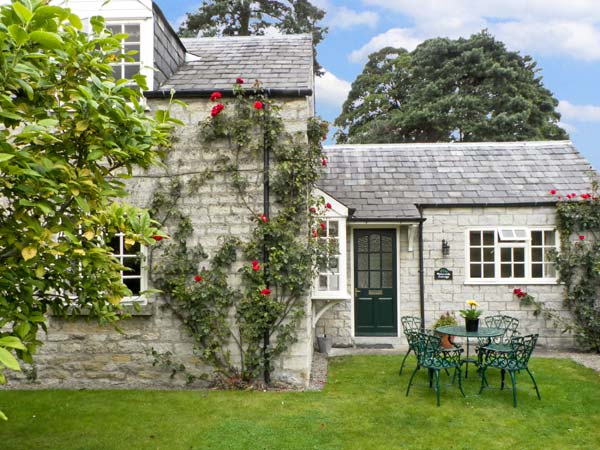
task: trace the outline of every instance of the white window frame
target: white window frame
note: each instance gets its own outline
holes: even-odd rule
[[[119,246],[120,244],[119,254],[112,253],[119,261],[121,265],[126,266],[123,262],[124,258],[135,256],[140,258],[140,274],[133,275],[126,271],[120,270],[121,280],[124,284],[126,279],[140,279],[140,292],[145,292],[148,288],[148,268],[145,263],[147,256],[147,247],[140,244],[140,249],[139,253],[128,253],[125,247],[125,235],[122,233],[118,233],[113,236],[113,238],[119,238]],[[148,304],[146,296],[142,294],[125,297],[121,300],[121,304],[125,304],[138,303],[142,305]]]
[[[331,275],[330,271],[318,273],[313,283],[312,295],[312,299],[319,300],[344,299],[351,298],[348,292],[347,273],[347,260],[348,256],[347,249],[347,221],[348,211],[346,207],[325,193],[318,192],[314,195],[323,197],[326,203],[330,203],[332,207],[324,212],[326,213],[321,218],[326,225],[326,229],[327,233],[324,238],[329,239],[329,223],[335,220],[338,224],[338,255],[337,253],[338,261],[339,284],[337,290],[319,290],[319,279],[321,275]]]
[[[553,277],[546,277],[534,278],[532,275],[532,245],[531,234],[535,231],[553,231],[555,234],[555,244],[553,247],[558,252],[560,248],[560,236],[555,227],[549,226],[530,226],[526,227],[475,227],[467,229],[465,233],[465,284],[558,284],[558,273]],[[471,278],[470,239],[471,232],[494,232],[494,278],[483,278],[483,270],[481,278]],[[525,276],[521,278],[512,277],[506,278],[501,278],[501,248],[525,248]],[[500,240],[500,236],[505,234],[507,230],[527,230],[527,239],[517,238],[510,241],[504,241]],[[543,246],[544,249],[551,246]]]
[[[125,79],[133,79],[125,76],[126,67],[138,66],[139,70],[136,74],[143,74],[143,42],[144,38],[143,33],[144,29],[143,25],[140,21],[126,20],[111,20],[106,22],[106,28],[117,26],[120,26],[122,31],[114,34],[125,34],[125,27],[131,25],[135,25],[139,27],[139,41],[129,41],[121,40],[121,51],[124,55],[127,51],[125,47],[126,44],[138,45],[139,49],[137,55],[138,61],[134,62],[127,61],[127,59],[120,59],[114,63],[110,63],[111,67],[119,67],[121,72],[121,76],[115,78],[116,80]]]

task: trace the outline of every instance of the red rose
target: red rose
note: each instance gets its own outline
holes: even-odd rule
[[[321,228],[324,232],[326,228],[326,224],[324,223],[320,223]]]
[[[224,108],[224,105],[222,104],[218,104],[214,106],[211,111],[211,116],[214,117],[218,115]]]
[[[268,288],[264,288],[266,289],[261,290],[261,294],[265,296],[267,296],[271,294],[271,290]]]
[[[236,84],[244,84],[244,80],[240,77],[237,77],[236,80]]]
[[[210,96],[210,100],[213,101],[215,101],[222,98],[222,94],[219,92],[213,92]]]
[[[325,206],[326,206],[327,209],[331,209],[332,207],[331,203],[327,202]]]
[[[200,282],[204,279],[201,276],[197,275],[195,276],[194,277],[194,281],[196,282]]]
[[[263,213],[260,217],[260,219],[263,223],[267,223],[268,221],[268,219],[266,215],[264,214]]]
[[[579,240],[581,241],[585,240],[585,236],[583,235],[579,235]]]
[[[260,101],[256,101],[254,104],[254,108],[259,110],[263,108],[263,103]]]
[[[571,199],[571,194],[567,194],[566,197],[567,199]]]
[[[571,193],[571,197],[573,198],[577,197],[577,194],[575,193]]]
[[[551,195],[556,195],[557,192],[556,189],[552,189],[550,192]]]
[[[253,271],[257,271],[260,270],[260,265],[258,260],[253,260],[252,263],[252,267]]]
[[[581,195],[582,198],[587,200],[587,199],[591,198],[591,194],[587,193]]]
[[[519,288],[515,288],[513,292],[516,295],[520,294],[523,291]]]
[[[151,237],[156,241],[159,242],[163,240],[163,237],[159,235],[155,235]]]
[[[327,160],[326,158],[322,158],[322,165],[323,167],[327,167]]]
[[[524,296],[528,295],[524,292],[520,292],[520,293],[516,295],[520,298],[526,297]]]
[[[317,238],[319,236],[317,230],[313,229],[310,231],[312,232],[312,236],[315,238]]]
[[[314,214],[315,212],[316,214],[316,209],[315,207],[311,207],[309,210],[310,212]]]

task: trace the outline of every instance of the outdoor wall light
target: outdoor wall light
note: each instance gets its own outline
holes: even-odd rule
[[[450,253],[450,247],[449,243],[445,240],[442,240],[442,255],[444,256],[448,256]]]

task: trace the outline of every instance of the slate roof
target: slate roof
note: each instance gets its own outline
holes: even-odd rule
[[[277,89],[313,89],[313,63],[312,38],[308,33],[300,35],[256,36],[200,38],[185,38],[181,39],[188,53],[192,55],[172,76],[161,85],[159,89],[230,89],[238,76],[242,77],[249,86],[257,79],[262,82],[264,88]]]
[[[589,191],[591,166],[569,141],[546,141],[541,142],[485,143],[336,145],[324,147],[328,162],[327,172],[320,182],[321,189],[348,207],[356,209],[352,219],[383,219],[398,220],[419,218],[416,204],[455,206],[479,204],[500,205],[546,203],[556,200],[548,193],[552,188],[565,195],[572,192],[581,193]]]

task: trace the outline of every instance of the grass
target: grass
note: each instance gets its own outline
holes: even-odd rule
[[[519,374],[518,408],[513,408],[510,390],[489,389],[477,397],[478,379],[473,375],[466,383],[467,399],[461,396],[456,386],[443,386],[441,408],[435,406],[435,393],[428,388],[424,369],[420,372],[408,398],[405,391],[415,360],[408,360],[408,369],[400,378],[397,373],[401,356],[363,356],[330,359],[329,380],[324,392],[150,391],[0,391],[0,406],[9,416],[9,422],[0,423],[0,449],[5,450],[45,449],[68,450],[134,450],[138,449],[193,450],[290,450],[502,449],[520,450],[531,449],[598,449],[600,440],[600,374],[567,360],[535,358],[529,363],[540,388],[542,401],[538,400],[526,373]],[[488,377],[493,386],[499,383],[499,372],[490,370]],[[444,375],[445,385],[450,380]]]

